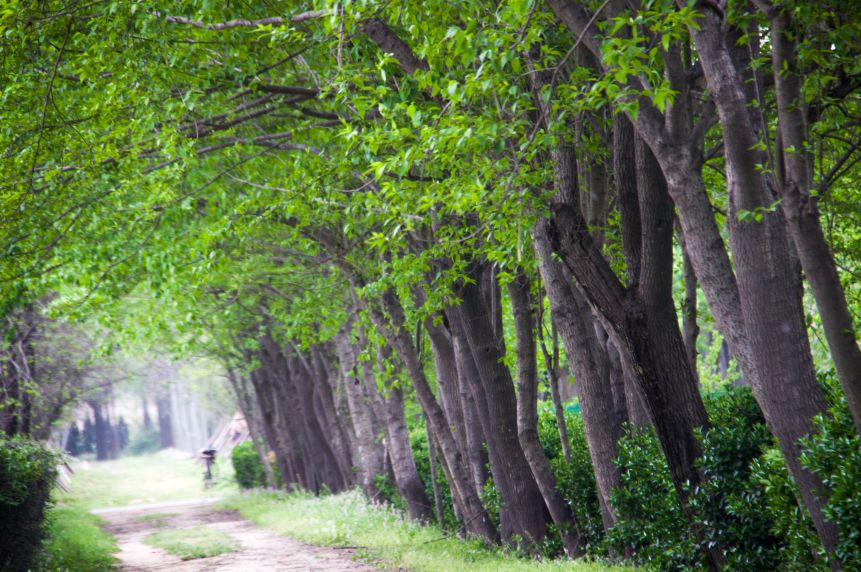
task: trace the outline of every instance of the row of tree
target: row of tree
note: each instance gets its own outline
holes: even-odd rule
[[[856,340],[857,181],[861,16],[855,3],[618,1],[474,2],[413,4],[278,3],[264,6],[163,5],[156,1],[109,8],[55,1],[0,16],[6,39],[4,108],[15,128],[4,133],[4,213],[17,213],[3,240],[12,259],[1,266],[3,282],[20,286],[2,301],[12,307],[50,290],[60,292],[54,308],[75,315],[96,315],[119,336],[169,341],[178,352],[204,352],[222,360],[268,466],[264,442],[273,449],[282,482],[314,490],[340,490],[358,480],[370,497],[389,470],[413,518],[428,519],[434,508],[420,484],[409,444],[405,407],[418,405],[464,530],[481,538],[538,546],[553,527],[571,556],[582,553],[581,530],[560,491],[535,429],[541,372],[564,432],[559,365],[566,362],[575,381],[605,528],[618,524],[611,496],[620,485],[617,444],[630,424],[655,430],[681,507],[704,481],[699,434],[710,427],[699,384],[705,335],[723,340],[758,402],[825,550],[835,552],[839,526],[822,510],[830,495],[822,478],[802,466],[800,442],[827,407],[816,369],[834,369],[857,429],[861,429],[861,351]],[[499,528],[488,516],[481,492],[490,477],[502,500]],[[704,562],[717,570],[733,547],[703,542]]]

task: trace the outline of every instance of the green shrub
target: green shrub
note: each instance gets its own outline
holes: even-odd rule
[[[10,439],[0,436],[0,571],[13,572],[28,570],[33,564],[39,552],[43,534],[43,524],[52,486],[56,475],[56,466],[60,456],[38,443],[24,439],[14,438]]]
[[[593,469],[586,439],[581,415],[571,411],[564,412],[572,457],[571,463],[566,463],[554,411],[549,402],[539,406],[538,427],[539,439],[547,455],[554,473],[558,488],[569,505],[579,528],[578,532],[585,543],[586,552],[598,556],[603,553],[600,545],[603,538],[603,525]],[[546,548],[549,554],[561,554],[562,550],[561,541],[556,534]]]
[[[861,570],[861,462],[861,445],[843,394],[835,380],[830,376],[823,379],[830,405],[828,414],[815,419],[816,431],[802,442],[802,465],[822,478],[828,499],[823,508],[826,518],[838,525],[838,545],[835,556],[845,570]],[[777,446],[768,450],[756,463],[748,488],[758,494],[758,509],[769,514],[773,524],[773,533],[782,539],[780,558],[782,569],[794,571],[828,571],[829,567],[820,541],[808,513],[797,501],[796,489]]]
[[[436,462],[436,475],[431,476],[430,460],[425,426],[423,422],[410,428],[410,443],[418,473],[424,484],[427,497],[433,504],[434,499],[432,478],[436,479],[440,493],[443,507],[443,515],[444,523],[440,523],[443,528],[454,529],[458,526],[458,520],[455,515],[451,493],[440,462]]]
[[[688,516],[683,513],[678,503],[665,460],[653,431],[646,431],[623,438],[620,442],[619,464],[622,469],[622,487],[613,494],[611,501],[620,520],[609,535],[609,545],[620,553],[633,553],[635,562],[655,566],[663,570],[687,570],[704,568],[701,547],[703,543],[723,548],[729,569],[752,570],[774,570],[779,561],[784,540],[774,532],[773,514],[761,510],[762,488],[750,485],[758,466],[757,461],[771,441],[760,410],[747,387],[731,387],[706,397],[705,402],[713,427],[700,437],[703,453],[698,465],[706,478],[702,486],[689,492]]]
[[[148,429],[131,435],[125,450],[125,452],[131,455],[143,455],[157,452],[161,448],[159,433],[157,429]]]
[[[788,471],[781,453],[775,444],[766,450],[761,456],[752,463],[750,477],[745,487],[745,496],[737,501],[740,509],[765,515],[771,523],[771,533],[781,541],[777,549],[780,569],[793,572],[816,571],[824,571],[829,569],[813,556],[822,549],[808,512],[797,501],[797,489]]]
[[[231,459],[234,470],[236,480],[240,487],[244,489],[248,489],[266,486],[265,471],[257,453],[251,441],[246,441],[234,447],[231,453]]]
[[[830,497],[824,508],[825,517],[838,525],[839,537],[836,555],[844,570],[861,570],[861,441],[857,433],[844,396],[836,380],[828,379],[828,386],[832,405],[827,416],[820,416],[816,421],[818,431],[803,443],[802,465],[822,478]]]
[[[117,559],[113,555],[118,549],[115,539],[101,529],[101,519],[84,508],[66,506],[49,508],[46,519],[47,529],[43,552],[39,559],[38,570],[100,572],[113,570]]]

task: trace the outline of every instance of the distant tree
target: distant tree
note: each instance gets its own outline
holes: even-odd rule
[[[68,434],[65,446],[66,452],[73,456],[78,456],[82,451],[81,443],[82,435],[78,427],[77,423],[73,423]]]
[[[129,441],[129,431],[128,426],[123,417],[120,415],[117,425],[116,430],[118,439],[118,443],[120,451],[124,450],[127,445]]]
[[[87,417],[84,422],[81,440],[81,446],[80,453],[93,453],[95,449],[96,436],[95,435],[95,427],[91,418]]]

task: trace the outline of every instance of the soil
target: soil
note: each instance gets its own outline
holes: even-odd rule
[[[120,559],[119,569],[125,571],[155,571],[159,570],[185,572],[213,571],[232,572],[262,571],[315,572],[373,572],[379,569],[353,561],[353,549],[326,548],[307,545],[258,527],[240,516],[238,512],[217,510],[212,506],[217,499],[207,499],[202,501],[185,501],[92,511],[101,516],[107,523],[104,529],[115,537],[121,551],[116,555]],[[161,530],[186,528],[193,526],[206,526],[228,534],[236,540],[239,547],[237,551],[213,557],[183,561],[179,558],[144,543],[143,539],[150,533]]]

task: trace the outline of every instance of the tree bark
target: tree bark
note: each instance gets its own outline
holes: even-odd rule
[[[557,329],[551,317],[551,324],[553,344],[553,353],[549,352],[546,346],[543,330],[543,319],[539,311],[537,318],[537,323],[536,327],[547,373],[547,380],[554,409],[554,413],[563,453],[563,457],[569,465],[572,461],[572,455],[563,402],[559,390],[558,361],[558,340]],[[538,309],[540,309],[543,301],[539,301]]]
[[[779,189],[783,200],[781,204],[789,232],[816,303],[837,373],[858,433],[861,435],[861,357],[854,323],[833,257],[823,232],[816,197],[810,194],[811,182],[807,130],[805,122],[805,103],[802,91],[803,80],[796,56],[797,47],[789,38],[790,14],[772,6],[767,12],[770,17],[773,70],[778,115],[780,144],[784,168]]]
[[[594,331],[587,305],[582,299],[578,303],[576,290],[570,276],[560,262],[552,259],[552,248],[540,223],[533,232],[536,255],[551,308],[552,317],[558,328],[578,389],[586,439],[595,476],[604,527],[606,531],[614,526],[617,519],[609,500],[613,490],[621,486],[619,468],[614,462],[618,454],[617,442],[623,436],[623,429],[614,413],[614,406],[610,388],[603,385],[602,381],[606,379],[606,361]]]
[[[397,487],[401,495],[406,502],[409,516],[418,522],[427,522],[431,516],[431,506],[415,464],[404,412],[403,393],[398,380],[385,380],[387,394],[384,401],[387,446]],[[388,346],[380,346],[377,350],[378,372],[386,372],[385,363],[391,351]]]
[[[379,493],[375,481],[376,476],[385,474],[384,461],[384,451],[378,442],[374,429],[372,406],[366,395],[357,370],[358,366],[356,352],[349,340],[350,331],[352,324],[352,320],[347,322],[338,335],[335,341],[352,421],[356,434],[359,454],[357,459],[360,463],[362,487],[369,499],[376,499]]]
[[[530,292],[530,282],[527,276],[521,272],[508,287],[513,309],[516,334],[516,351],[518,368],[517,419],[518,438],[524,454],[546,505],[560,534],[566,554],[571,558],[582,554],[583,550],[577,523],[568,505],[557,488],[557,483],[548,459],[540,442],[537,429],[538,420],[537,407],[537,388],[538,384],[536,347],[533,326],[535,322],[535,314]]]
[[[540,543],[546,534],[544,513],[535,509],[543,504],[543,498],[518,438],[517,405],[511,374],[502,362],[504,351],[500,344],[501,330],[494,330],[494,318],[493,299],[487,300],[482,294],[480,285],[487,279],[488,268],[474,261],[469,272],[470,283],[463,283],[455,288],[455,294],[462,300],[459,305],[450,307],[447,311],[458,323],[472,354],[485,397],[490,427],[485,432],[492,455],[496,452],[507,480],[496,484],[506,506],[510,511],[514,531],[530,549]],[[496,288],[492,285],[485,291],[494,292]],[[496,298],[495,302],[498,306],[501,302]]]
[[[162,449],[169,448],[174,446],[174,441],[171,416],[171,399],[170,392],[165,388],[160,388],[160,391],[156,398],[157,415],[158,421],[160,445]]]
[[[379,309],[372,307],[367,308],[374,324],[390,345],[398,354],[405,366],[415,389],[417,398],[425,414],[439,445],[443,467],[450,482],[453,495],[460,506],[466,531],[492,543],[496,538],[496,532],[486,513],[474,488],[444,414],[429,385],[416,349],[406,328],[403,310],[394,292],[387,290],[381,295],[381,304],[390,318],[390,322]]]
[[[826,550],[833,552],[837,544],[837,526],[825,519],[822,509],[826,496],[821,480],[801,466],[799,439],[813,431],[812,417],[826,410],[825,399],[816,381],[801,302],[802,285],[792,259],[784,220],[779,212],[773,212],[774,195],[770,178],[757,167],[767,162],[758,150],[757,130],[750,117],[741,74],[735,67],[727,42],[727,24],[714,11],[701,12],[700,28],[690,30],[709,86],[713,95],[724,136],[724,148],[730,203],[729,217],[730,237],[738,277],[742,311],[757,369],[761,375],[752,386],[770,429],[777,438],[781,449]],[[739,215],[746,212],[761,215],[761,220],[739,220]]]
[[[328,436],[331,441],[339,468],[346,483],[353,484],[354,480],[353,465],[351,455],[350,436],[337,412],[333,393],[332,384],[333,375],[327,365],[328,357],[321,346],[313,346],[311,350],[311,358],[316,379],[315,387],[321,416]]]

